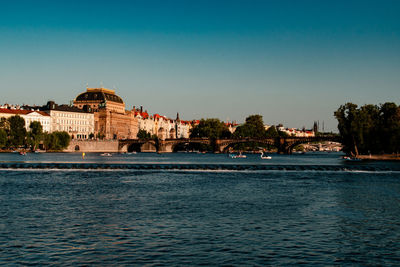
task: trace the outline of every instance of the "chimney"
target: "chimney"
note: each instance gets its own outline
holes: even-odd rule
[[[140,106],[140,111],[142,114],[143,110],[143,106]]]

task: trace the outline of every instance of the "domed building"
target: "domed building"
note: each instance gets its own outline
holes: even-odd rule
[[[87,88],[87,91],[78,95],[73,102],[76,107],[94,112],[95,132],[97,137],[108,139],[133,139],[137,137],[138,127],[138,121],[133,111],[125,110],[125,104],[121,97],[115,94],[114,90],[103,88]]]
[[[101,108],[119,113],[125,113],[125,105],[121,97],[115,94],[114,90],[103,88],[87,88],[87,91],[78,95],[74,101],[74,106],[82,109],[89,108],[93,111],[97,112]]]

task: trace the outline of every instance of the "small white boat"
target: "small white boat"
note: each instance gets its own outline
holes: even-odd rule
[[[272,157],[270,156],[264,156],[264,154],[262,151],[260,157],[262,159],[272,159]]]
[[[111,153],[103,153],[101,154],[100,155],[100,156],[109,157],[113,156],[112,155]]]
[[[241,151],[239,154],[239,155],[234,154],[230,154],[230,157],[235,159],[238,158],[247,158],[247,156],[246,155],[242,155]]]

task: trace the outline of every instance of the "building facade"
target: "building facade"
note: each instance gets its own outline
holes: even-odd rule
[[[93,112],[88,112],[78,108],[72,106],[64,105],[58,105],[51,101],[50,101],[41,109],[45,112],[50,116],[51,120],[50,132],[61,131],[65,131],[70,135],[72,139],[89,139],[92,134],[93,136],[95,132],[94,125],[94,116]]]
[[[294,128],[286,128],[282,126],[278,126],[277,129],[278,130],[284,132],[290,136],[297,137],[315,137],[315,132],[312,130],[304,130],[306,129],[301,130]]]
[[[43,132],[51,132],[51,119],[50,115],[44,112],[36,110],[32,110],[12,109],[8,109],[0,108],[0,117],[7,118],[17,115],[21,116],[25,121],[25,127],[28,132],[30,129],[29,127],[32,122],[36,121],[41,123],[43,130]]]
[[[139,131],[138,121],[133,111],[125,110],[125,104],[122,99],[122,98],[115,94],[114,90],[103,88],[87,88],[87,91],[78,95],[73,102],[73,105],[77,108],[85,110],[92,111],[94,115],[94,132],[96,136],[110,140],[111,139],[133,139],[137,137],[138,129]]]

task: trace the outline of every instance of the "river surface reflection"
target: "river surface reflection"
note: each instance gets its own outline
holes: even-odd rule
[[[80,154],[29,154],[25,156],[3,152],[0,156],[0,162],[28,162],[39,164],[47,162],[78,163],[82,162],[112,164],[215,164],[284,165],[308,166],[292,171],[179,170],[140,170],[98,169],[92,170],[70,169],[31,169],[25,168],[0,170],[0,264],[33,265],[61,264],[70,265],[226,265],[292,265],[296,264],[331,265],[398,265],[400,258],[400,175],[397,163],[359,163],[369,166],[371,170],[329,171],[313,167],[323,165],[345,166],[349,164],[340,159],[340,154],[316,153],[289,156],[273,155],[270,161],[261,160],[258,155],[250,155],[245,159],[231,159],[224,155],[179,153],[175,154],[115,154],[111,157],[102,157],[98,154],[87,154],[84,161]]]

